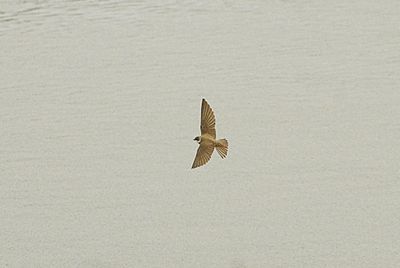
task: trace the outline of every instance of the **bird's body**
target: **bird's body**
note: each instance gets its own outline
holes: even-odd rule
[[[221,157],[224,158],[226,157],[228,149],[228,143],[226,139],[222,139],[216,140],[215,117],[213,112],[211,108],[204,98],[202,100],[201,115],[201,123],[200,128],[201,132],[201,136],[197,136],[194,140],[198,141],[199,145],[192,167],[195,168],[206,164],[209,160],[215,148]]]
[[[213,143],[211,144],[215,145],[216,141],[214,137],[206,133],[206,134],[201,135],[200,138],[199,144],[204,142],[207,143]]]

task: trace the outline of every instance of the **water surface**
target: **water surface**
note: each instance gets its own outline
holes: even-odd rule
[[[334,267],[396,267],[400,261],[400,138],[400,7],[397,1],[269,1],[150,1],[17,1],[5,0],[0,3],[0,163],[0,267]],[[193,139],[199,132],[200,101],[204,97],[211,104],[217,116],[217,135],[230,141],[229,157],[222,161],[216,153],[206,167],[190,170],[197,146]]]

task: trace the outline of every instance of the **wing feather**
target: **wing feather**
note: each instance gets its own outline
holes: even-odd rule
[[[210,134],[215,140],[216,136],[215,123],[215,118],[214,113],[212,109],[206,101],[205,99],[202,99],[201,116],[201,124],[200,128],[201,130],[201,134]]]
[[[207,163],[210,159],[213,152],[214,148],[213,144],[204,142],[202,143],[201,143],[197,151],[196,156],[192,165],[192,169],[203,165]]]

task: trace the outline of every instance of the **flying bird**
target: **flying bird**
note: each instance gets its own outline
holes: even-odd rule
[[[216,140],[215,119],[214,113],[213,111],[205,99],[203,97],[202,101],[201,112],[201,120],[200,125],[201,135],[194,138],[195,141],[198,141],[199,145],[192,167],[192,169],[201,166],[205,164],[209,161],[214,150],[215,147],[217,151],[221,158],[226,158],[228,151],[228,142],[226,139],[222,139]]]

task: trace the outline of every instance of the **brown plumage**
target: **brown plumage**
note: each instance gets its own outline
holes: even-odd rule
[[[194,140],[198,141],[199,145],[192,167],[195,168],[203,165],[207,163],[210,159],[215,147],[220,156],[224,159],[227,155],[228,149],[228,142],[226,139],[222,139],[216,140],[215,119],[214,112],[204,98],[202,100],[201,113],[201,125],[200,123],[201,136],[197,136]]]

